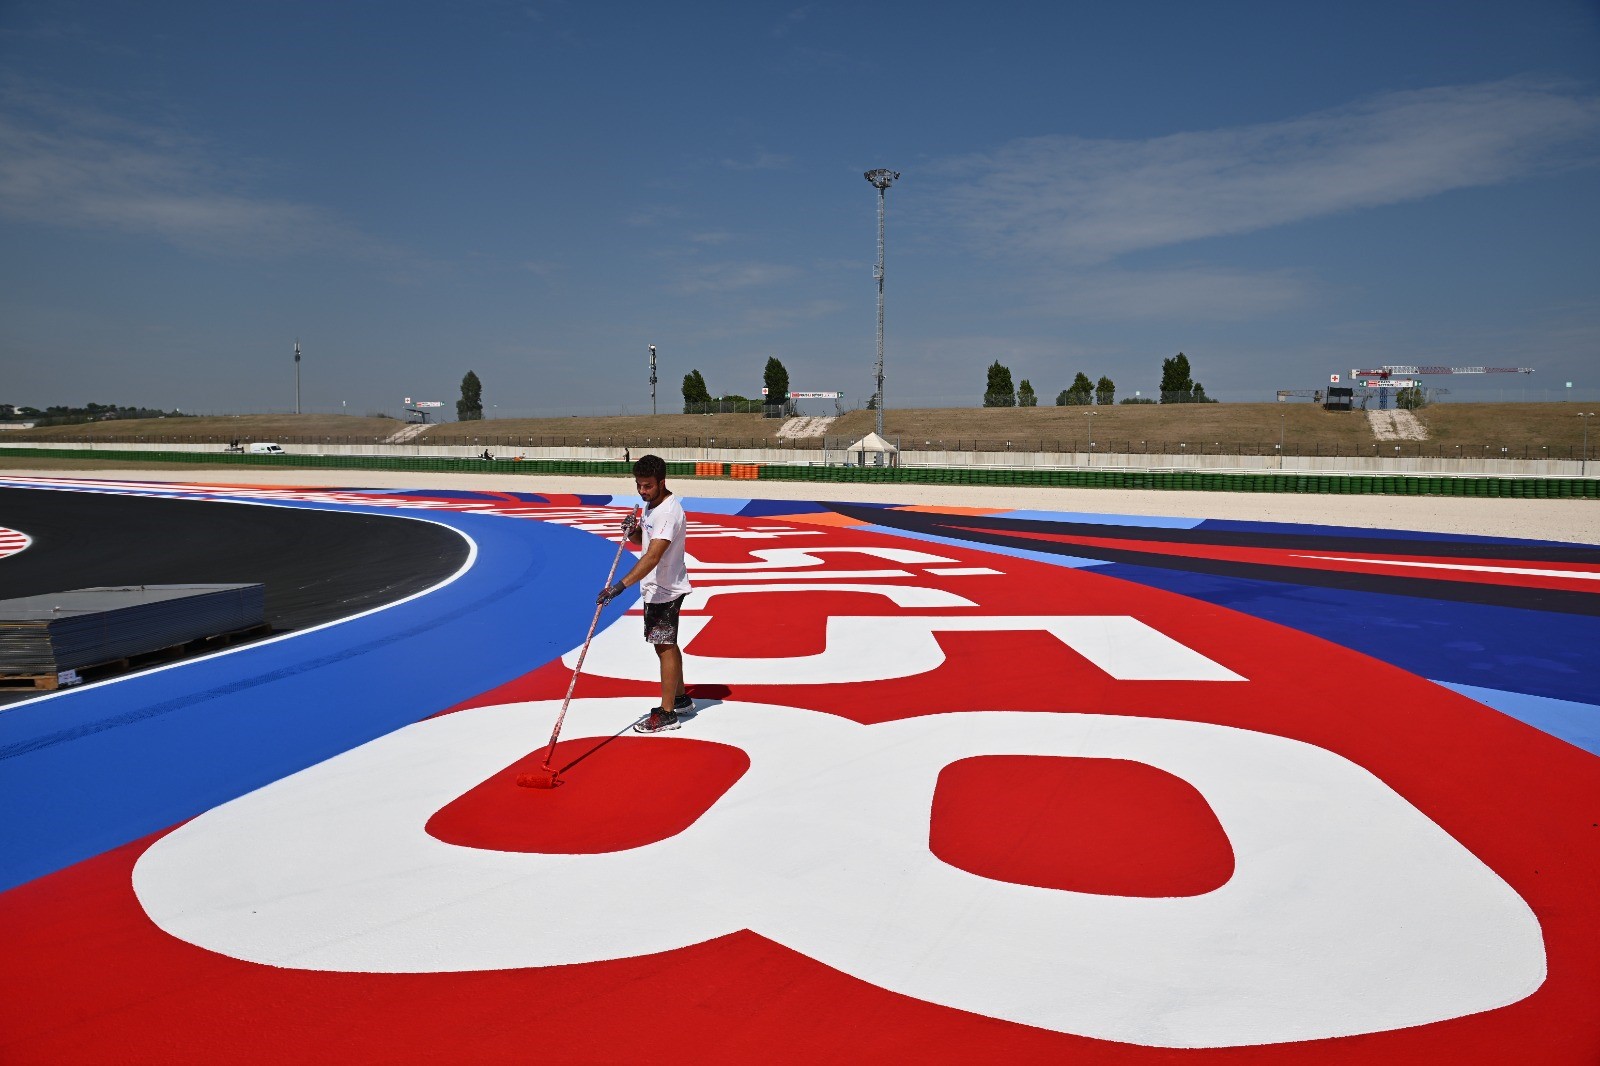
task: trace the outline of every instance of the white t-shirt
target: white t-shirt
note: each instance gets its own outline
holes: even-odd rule
[[[644,511],[643,522],[643,547],[647,550],[654,540],[664,540],[670,543],[655,568],[641,580],[641,589],[644,601],[648,603],[668,602],[689,592],[691,588],[687,575],[685,560],[686,516],[676,494],[668,496],[657,505]]]

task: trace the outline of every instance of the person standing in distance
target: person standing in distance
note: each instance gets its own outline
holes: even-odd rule
[[[661,679],[661,702],[633,727],[637,732],[650,733],[680,728],[679,714],[695,709],[683,683],[683,658],[678,643],[679,613],[684,596],[690,591],[685,562],[686,519],[680,501],[666,486],[666,464],[660,457],[648,453],[633,464],[636,488],[645,505],[642,527],[632,513],[621,523],[625,539],[644,548],[643,555],[621,580],[601,591],[596,602],[603,605],[618,596],[630,585],[641,584],[644,603],[644,637],[657,653]]]

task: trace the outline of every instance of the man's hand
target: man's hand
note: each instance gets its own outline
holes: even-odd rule
[[[640,529],[640,522],[636,509],[624,517],[620,524],[621,533],[625,539],[633,539]]]
[[[623,583],[619,582],[604,589],[599,593],[596,600],[597,604],[602,606],[619,596],[625,591],[626,587]]]

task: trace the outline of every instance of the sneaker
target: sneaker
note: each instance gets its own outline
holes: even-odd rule
[[[648,716],[635,723],[633,727],[634,731],[642,733],[652,733],[677,729],[681,724],[675,711],[664,711],[659,707],[651,709]]]
[[[675,713],[693,711],[696,707],[694,700],[686,693],[676,699],[673,709]]]

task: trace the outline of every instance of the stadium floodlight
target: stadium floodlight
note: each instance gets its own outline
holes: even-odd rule
[[[301,389],[300,376],[301,348],[298,339],[296,339],[294,349],[295,377],[296,405],[296,415],[301,414]]]
[[[877,347],[875,404],[876,414],[876,432],[881,438],[884,430],[884,306],[885,218],[886,190],[901,174],[882,167],[864,172],[864,176],[878,191],[878,227],[877,260],[874,274],[877,284]]]

